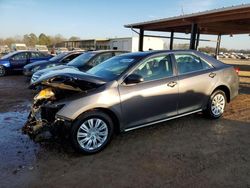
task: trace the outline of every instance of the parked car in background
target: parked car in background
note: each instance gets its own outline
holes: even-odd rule
[[[8,46],[6,45],[1,45],[0,48],[0,53],[2,54],[6,54],[10,52],[10,50]]]
[[[74,48],[69,49],[72,51],[86,51],[84,50],[83,49],[74,47]]]
[[[95,66],[108,59],[114,56],[119,55],[125,53],[127,53],[127,51],[107,50],[101,50],[99,51],[92,51],[86,52],[79,56],[74,59],[65,65],[62,65],[49,68],[38,71],[34,73],[31,79],[31,83],[36,81],[38,79],[44,74],[46,74],[52,71],[60,70],[64,69],[75,68],[79,69],[79,70],[84,72]]]
[[[34,137],[42,131],[65,127],[69,135],[74,148],[78,151],[89,154],[101,151],[110,141],[115,130],[119,132],[129,131],[194,113],[203,112],[210,118],[215,119],[221,117],[225,109],[226,104],[238,95],[239,83],[237,74],[233,66],[225,64],[211,57],[200,52],[189,50],[182,50],[178,51],[155,51],[132,53],[125,54],[111,58],[84,73],[74,70],[45,76],[32,84],[31,88],[43,86],[44,88],[39,94],[35,96],[33,106],[26,125],[23,130]]]
[[[28,50],[27,46],[25,44],[21,44],[15,43],[16,44],[11,44],[11,50],[14,51],[21,51]]]
[[[35,49],[41,52],[48,53],[49,51],[46,45],[35,45]]]
[[[17,51],[9,53],[8,54],[0,58],[0,76],[3,76],[10,71],[18,71],[23,70],[23,67],[28,64],[36,61],[43,60],[47,60],[51,58],[52,56],[48,54],[45,54],[41,52],[35,51]]]
[[[55,51],[55,52],[57,55],[64,52],[68,52],[69,50],[68,49],[64,47],[59,47],[61,48],[57,48]]]
[[[37,71],[44,69],[49,68],[60,65],[64,65],[66,64],[83,53],[84,52],[73,51],[75,52],[65,52],[51,58],[52,59],[47,60],[39,61],[25,65],[23,69],[23,74],[26,76],[31,76]]]

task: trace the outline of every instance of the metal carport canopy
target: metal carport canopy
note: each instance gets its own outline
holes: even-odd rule
[[[250,34],[250,4],[244,4],[242,5],[229,7],[217,9],[201,12],[173,17],[144,22],[125,25],[126,28],[140,29],[140,37],[139,46],[139,50],[142,50],[140,44],[143,43],[143,39],[144,31],[149,31],[170,32],[172,33],[170,37],[172,41],[174,37],[173,34],[174,32],[181,33],[191,33],[190,44],[190,49],[195,49],[196,45],[195,46],[195,41],[199,41],[199,35],[202,34],[221,35],[244,34]]]

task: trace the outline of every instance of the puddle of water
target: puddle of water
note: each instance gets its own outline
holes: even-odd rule
[[[38,168],[39,162],[46,163],[46,158],[54,158],[58,159],[63,158],[68,158],[72,157],[72,152],[70,148],[69,153],[67,153],[60,143],[50,141],[43,143],[36,143],[32,140],[26,135],[22,133],[22,128],[27,119],[29,111],[29,104],[26,103],[18,105],[11,109],[14,111],[8,112],[0,113],[0,157],[1,161],[0,166],[1,172],[0,177],[7,177],[11,174],[21,173],[22,172],[32,170]],[[68,151],[67,145],[66,147],[66,151]]]
[[[39,145],[34,143],[30,138],[22,133],[21,129],[27,119],[28,113],[28,108],[27,104],[22,104],[15,107],[20,109],[20,111],[16,111],[0,113],[0,159],[1,157],[0,169],[5,170],[6,173],[11,172],[18,168],[23,168],[26,166],[31,166],[35,159],[35,153],[39,146]]]

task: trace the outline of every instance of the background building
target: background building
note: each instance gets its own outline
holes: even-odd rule
[[[111,49],[124,50],[131,51],[133,52],[138,51],[138,46],[139,38],[137,37],[123,37],[125,38],[120,38],[100,39],[90,39],[82,40],[66,41],[56,44],[56,47],[65,47],[69,49],[78,48],[80,48],[86,50],[102,50]],[[142,48],[146,51],[151,49],[154,50],[160,50],[164,49],[164,45],[165,43],[163,39],[152,37],[144,37],[144,48]]]

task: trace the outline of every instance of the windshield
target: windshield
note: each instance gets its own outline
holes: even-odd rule
[[[90,59],[96,54],[92,52],[89,52],[85,53],[81,55],[70,61],[67,65],[76,67],[78,68],[82,66],[90,60]]]
[[[68,54],[66,53],[60,53],[60,54],[55,56],[50,59],[50,61],[55,61],[59,60]]]
[[[120,76],[123,72],[129,68],[136,60],[136,59],[132,57],[122,56],[117,56],[110,59],[109,59],[87,71],[87,73],[92,74],[96,76],[101,77],[108,80],[113,80]]]
[[[17,53],[16,51],[14,52],[12,52],[5,55],[1,57],[1,59],[5,59],[8,58]]]

